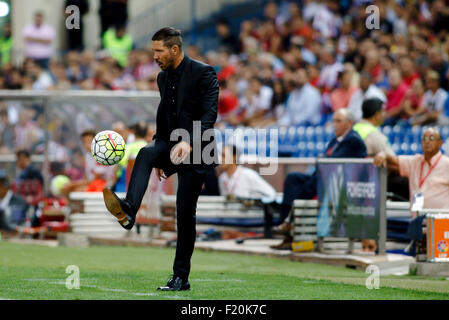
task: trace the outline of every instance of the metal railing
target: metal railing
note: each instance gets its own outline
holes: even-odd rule
[[[51,110],[61,112],[62,105],[67,104],[75,105],[79,106],[78,112],[92,112],[92,105],[102,104],[102,108],[115,116],[120,120],[131,120],[131,115],[127,113],[131,104],[133,109],[136,113],[135,120],[142,119],[142,114],[149,118],[155,119],[157,107],[160,99],[159,91],[104,91],[100,90],[94,91],[87,90],[79,91],[42,91],[20,90],[0,90],[0,103],[10,102],[15,100],[24,101],[31,101],[41,106],[43,110],[44,154],[39,160],[44,162],[42,166],[45,185],[45,191],[48,192],[50,175],[49,146],[50,137],[49,134],[49,120]],[[91,115],[97,127],[101,119],[102,113],[97,111],[97,115],[94,111]],[[14,155],[5,155],[0,157],[0,161],[4,163],[10,161],[14,161]],[[69,121],[74,121],[78,114],[70,114],[74,109],[66,111]],[[111,117],[109,114],[102,114],[107,120],[103,121],[112,126]],[[113,108],[106,107],[109,103]],[[124,109],[120,111],[120,106]]]

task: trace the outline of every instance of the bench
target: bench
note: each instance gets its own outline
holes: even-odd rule
[[[318,241],[316,224],[319,208],[318,200],[295,200],[292,208],[294,217],[293,240],[295,241]],[[411,218],[409,208],[409,202],[399,202],[387,201],[386,204],[387,228],[387,239],[394,240],[402,240],[407,241],[406,231]],[[329,241],[342,241],[341,238],[329,238]]]
[[[196,214],[197,230],[202,231],[211,227],[224,227],[236,229],[243,229],[252,231],[264,226],[265,232],[265,236],[270,235],[266,233],[271,230],[271,216],[264,208],[255,201],[230,200],[223,196],[200,196],[198,200]],[[161,231],[175,231],[176,201],[176,195],[162,195],[160,200],[161,210],[161,221],[165,223]]]
[[[69,218],[71,231],[74,233],[97,236],[106,236],[123,237],[129,232],[121,227],[117,221],[108,211],[105,205],[102,192],[72,192],[69,196],[69,200],[70,214]],[[156,232],[158,232],[160,220],[156,218],[149,217],[141,211],[139,211],[137,216],[136,225],[136,229],[140,231],[140,225],[145,225],[149,226],[151,235]],[[116,193],[120,197],[125,197],[125,193]]]

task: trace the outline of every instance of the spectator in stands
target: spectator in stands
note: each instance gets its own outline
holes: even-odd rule
[[[27,150],[23,149],[16,152],[16,162],[20,172],[16,182],[16,193],[22,198],[34,209],[31,218],[31,222],[33,226],[38,224],[38,214],[37,210],[40,202],[44,196],[44,180],[40,171],[31,164],[31,153]]]
[[[219,81],[220,90],[219,90],[218,113],[220,117],[220,120],[232,125],[238,125],[241,121],[240,117],[238,113],[239,109],[239,102],[238,93],[236,87],[236,78],[232,77],[226,81],[225,80]]]
[[[423,113],[425,111],[425,107],[423,106],[424,90],[424,86],[422,81],[420,78],[416,78],[412,83],[404,98],[402,103],[403,113],[403,118],[412,120],[416,116]]]
[[[13,46],[13,42],[11,28],[11,24],[9,23],[5,23],[3,27],[3,34],[1,38],[0,36],[0,56],[1,58],[0,63],[0,67],[5,67],[6,65],[11,63],[11,57]]]
[[[331,158],[364,158],[367,154],[365,145],[359,134],[352,129],[353,123],[353,118],[351,113],[346,109],[338,109],[333,116],[333,125],[335,133],[335,137],[330,141],[323,156]],[[316,171],[311,175],[294,172],[288,174],[284,183],[283,193],[284,192],[281,210],[281,220],[285,222],[276,228],[283,232],[288,232],[292,229],[293,215],[287,218],[291,210],[294,199],[311,199],[317,195],[317,173]],[[272,246],[273,249],[291,249],[292,237],[288,234],[284,239],[281,244]]]
[[[54,84],[52,77],[51,77],[49,72],[38,64],[34,62],[30,62],[30,76],[33,81],[32,86],[32,90],[39,91],[44,91],[53,88]]]
[[[427,54],[430,65],[430,67],[438,73],[439,77],[439,86],[445,90],[449,90],[449,62],[445,61],[442,49],[436,46],[432,46],[427,50]]]
[[[0,169],[0,230],[15,231],[17,226],[22,225],[25,221],[27,217],[29,206],[26,201],[22,199],[19,195],[13,193],[5,170]]]
[[[104,47],[110,54],[119,64],[121,67],[125,67],[127,65],[129,52],[134,48],[133,38],[130,34],[126,33],[126,26],[122,25],[116,24],[114,29],[110,28],[104,33],[102,38]]]
[[[270,110],[273,93],[273,89],[263,84],[262,80],[258,76],[253,76],[250,81],[250,84],[246,95],[240,101],[240,106],[244,111],[244,117],[241,123],[251,126],[256,126],[263,120],[265,116]]]
[[[408,88],[407,83],[403,82],[401,74],[399,69],[394,68],[389,71],[388,75],[390,90],[387,92],[386,115],[385,125],[393,126],[398,122],[401,116],[402,112],[402,102],[406,92],[407,92]]]
[[[321,96],[319,91],[311,85],[309,84],[307,74],[305,69],[301,68],[296,71],[293,79],[295,88],[290,94],[286,102],[285,108],[281,117],[279,118],[278,123],[281,126],[288,126],[295,125],[293,126],[308,125],[316,125],[320,123],[321,119]]]
[[[219,18],[216,24],[216,31],[219,39],[219,43],[220,47],[225,49],[231,52],[236,54],[239,53],[240,49],[239,41],[237,37],[231,33],[229,22],[226,18]]]
[[[439,75],[436,71],[430,70],[426,76],[426,84],[427,90],[424,95],[422,103],[421,114],[410,120],[413,125],[419,125],[434,124],[438,123],[439,117],[444,111],[444,105],[448,96],[447,92],[440,87]]]
[[[384,103],[387,101],[386,97],[382,90],[381,90],[375,85],[372,82],[371,74],[367,72],[360,72],[360,88],[352,95],[348,105],[348,109],[354,116],[354,121],[359,121],[362,117],[362,104],[364,100],[372,98],[376,98],[380,100]]]
[[[255,170],[238,165],[238,160],[240,155],[236,146],[232,145],[226,145],[222,151],[222,156],[221,169],[223,172],[219,177],[219,184],[220,194],[226,196],[234,198],[249,198],[256,199],[267,198],[274,199],[276,195],[275,191]]]
[[[320,74],[318,85],[320,87],[326,92],[328,92],[334,88],[337,83],[339,71],[340,72],[344,70],[343,64],[336,60],[335,51],[333,47],[327,46],[321,49],[320,60],[323,65]]]
[[[338,35],[338,30],[342,24],[342,19],[335,14],[339,5],[338,2],[327,0],[320,4],[314,15],[313,21],[312,25],[314,29],[319,31],[322,37],[327,38],[334,37]]]
[[[399,59],[399,63],[401,72],[403,78],[403,82],[408,86],[412,86],[414,80],[421,78],[420,77],[419,73],[415,70],[414,66],[413,61],[410,56],[403,56]]]
[[[55,37],[55,31],[53,27],[44,23],[44,17],[43,13],[39,11],[35,13],[34,18],[34,23],[26,26],[23,31],[23,36],[25,43],[25,56],[34,60],[41,68],[45,69],[49,69],[49,62],[50,58],[53,54],[52,43]]]
[[[377,128],[383,123],[383,116],[384,112],[383,107],[384,102],[376,98],[372,98],[364,101],[362,105],[362,110],[363,118],[353,126],[353,130],[358,133],[364,142],[367,150],[367,154],[369,157],[373,157],[380,152],[383,151],[391,155],[395,154],[391,147],[387,137]]]
[[[352,72],[348,70],[344,70],[338,74],[339,87],[331,91],[330,98],[331,103],[331,107],[334,112],[339,109],[348,107],[352,95],[359,89],[355,86],[351,85]]]

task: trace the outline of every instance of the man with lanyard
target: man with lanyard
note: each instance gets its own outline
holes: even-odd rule
[[[394,156],[388,155],[383,152],[378,153],[374,159],[374,163],[379,166],[383,166],[387,165],[390,170],[399,172],[401,176],[405,176],[409,178],[409,186],[412,218],[416,217],[416,212],[424,208],[429,209],[434,209],[449,208],[449,158],[441,153],[440,149],[443,143],[441,136],[437,128],[429,128],[423,133],[422,142],[423,155],[419,154],[412,156]]]

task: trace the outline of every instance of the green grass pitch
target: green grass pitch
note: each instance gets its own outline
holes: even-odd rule
[[[170,274],[175,251],[174,248],[120,247],[97,246],[86,248],[69,248],[61,247],[53,248],[35,245],[20,245],[0,241],[0,299],[193,299],[370,299],[449,299],[449,280],[442,278],[427,278],[415,276],[380,276],[380,289],[368,290],[364,284],[368,275],[362,271],[333,266],[296,262],[273,258],[238,254],[195,251],[192,260],[192,271],[190,276],[191,290],[180,292],[157,292],[156,287],[165,284]],[[68,265],[78,265],[80,272],[80,289],[67,289],[65,283],[68,276],[65,272]]]

